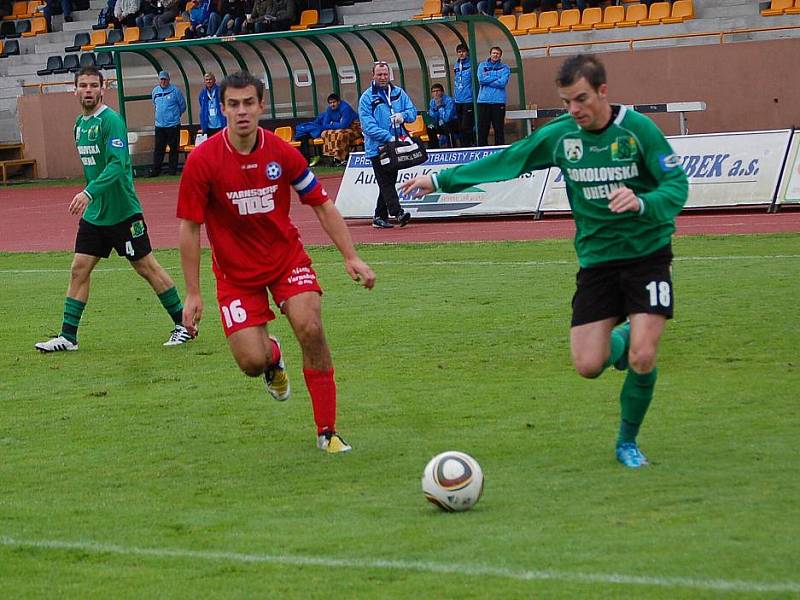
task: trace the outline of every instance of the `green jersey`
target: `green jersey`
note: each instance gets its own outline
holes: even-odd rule
[[[675,218],[687,201],[688,183],[679,159],[659,129],[649,118],[623,106],[613,106],[614,117],[610,125],[600,132],[585,131],[568,115],[561,116],[504,150],[481,160],[443,171],[437,175],[436,183],[443,192],[457,192],[476,184],[513,179],[527,172],[552,166],[560,167],[566,183],[567,194],[576,225],[575,245],[580,266],[587,267],[611,261],[645,256],[668,244],[675,229]],[[630,188],[640,200],[641,212],[612,213],[608,208],[608,196],[613,190],[623,186]]]
[[[79,116],[75,122],[74,133],[77,149],[83,165],[84,174],[87,184],[84,192],[90,197],[90,201],[83,215],[83,219],[95,225],[108,226],[117,224],[142,211],[139,200],[134,189],[132,167],[127,142],[127,129],[120,115],[104,104],[91,116]]]

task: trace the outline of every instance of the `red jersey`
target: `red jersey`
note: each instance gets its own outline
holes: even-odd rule
[[[268,285],[292,266],[311,263],[289,214],[292,187],[297,191],[302,203],[317,207],[328,200],[328,195],[308,168],[306,160],[300,152],[267,130],[259,128],[256,147],[250,154],[240,154],[231,146],[226,129],[204,142],[189,154],[181,177],[177,210],[178,218],[204,224],[212,247],[213,270],[217,278],[248,286]]]

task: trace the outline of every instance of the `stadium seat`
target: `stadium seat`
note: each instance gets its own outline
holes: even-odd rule
[[[537,27],[529,29],[527,33],[533,34],[548,33],[552,27],[558,26],[559,20],[559,16],[557,11],[546,11],[539,14]]]
[[[319,19],[318,23],[312,26],[309,26],[309,28],[319,28],[332,26],[337,24],[337,16],[336,11],[334,6],[330,8],[324,8],[321,10]]]
[[[179,152],[189,153],[194,150],[195,146],[191,142],[190,134],[189,130],[185,129],[181,129],[179,136]]]
[[[771,0],[770,7],[767,9],[761,11],[761,16],[775,16],[782,15],[787,9],[792,8],[793,0]]]
[[[437,17],[441,16],[441,4],[440,0],[424,0],[421,13],[413,16],[412,19],[421,19]]]
[[[11,14],[7,16],[3,17],[3,20],[9,21],[18,20],[16,19],[26,18],[27,10],[27,2],[23,0],[14,3]]]
[[[156,27],[151,25],[152,26],[146,26],[142,28],[139,28],[139,35],[137,39],[129,41],[128,43],[147,43],[151,42],[156,41],[157,31]]]
[[[13,39],[4,41],[2,48],[2,52],[0,52],[0,58],[5,58],[9,56],[16,55],[20,55],[20,49],[18,40]]]
[[[115,45],[123,45],[136,42],[139,40],[140,32],[138,27],[133,26],[124,28],[123,39],[115,43]]]
[[[80,66],[79,56],[76,54],[69,54],[64,57],[63,62],[63,66],[64,72],[76,72],[79,70]]]
[[[93,50],[96,46],[100,46],[105,44],[107,40],[107,30],[103,29],[99,30],[92,30],[90,34],[90,42],[81,46],[80,50],[85,51],[89,51]]]
[[[39,16],[41,17],[34,17],[31,21],[31,26],[30,31],[22,33],[22,37],[32,37],[41,34],[47,33],[47,27],[46,18]]]
[[[620,5],[618,6],[609,6],[604,9],[602,22],[594,25],[594,29],[609,29],[615,27],[619,22],[624,21],[625,15],[625,7]]]
[[[415,120],[411,123],[405,125],[406,129],[411,136],[419,137],[424,142],[428,142],[429,138],[427,134],[427,128],[422,115],[418,114]]]
[[[174,24],[174,31],[172,36],[166,38],[165,41],[177,41],[185,38],[186,33],[189,29],[191,24],[186,21],[176,21]]]
[[[155,27],[156,32],[155,41],[164,41],[174,36],[174,25],[170,23],[161,25]]]
[[[792,8],[788,8],[785,10],[785,14],[800,14],[800,0],[795,0],[794,4]]]
[[[90,67],[96,67],[96,57],[94,52],[85,52],[80,55],[79,60],[79,68]]]
[[[25,16],[21,18],[32,18],[36,16],[42,16],[39,9],[45,5],[45,0],[30,0],[27,4]]]
[[[9,38],[13,37],[16,32],[16,26],[14,21],[3,21],[0,25],[0,38]]]
[[[523,13],[518,16],[516,29],[512,31],[512,35],[526,35],[530,29],[537,27],[537,13]]]
[[[317,24],[319,20],[319,12],[316,10],[303,10],[301,13],[299,24],[290,26],[290,30],[304,30]]]
[[[661,21],[663,24],[678,23],[694,18],[693,5],[692,0],[676,0],[672,6],[670,17],[665,18]]]
[[[288,143],[293,147],[298,148],[301,146],[301,142],[293,140],[293,128],[290,126],[284,126],[280,127],[277,127],[274,132],[279,138]]]
[[[571,31],[583,31],[592,30],[595,24],[602,22],[603,12],[601,7],[591,7],[583,10],[581,16],[581,20],[579,24],[571,26]]]
[[[122,29],[113,29],[107,29],[106,41],[103,45],[114,45],[124,40],[124,33]]]
[[[73,44],[74,45],[63,48],[65,52],[76,52],[80,50],[82,46],[87,45],[91,43],[91,35],[87,32],[80,32],[75,34]]]
[[[616,24],[617,27],[630,27],[638,25],[639,21],[647,18],[648,14],[647,6],[643,4],[633,4],[626,7],[626,13],[625,20],[621,21]]]
[[[550,28],[550,33],[569,31],[572,26],[580,23],[581,15],[581,11],[578,9],[568,9],[566,10],[562,10],[558,25]]]
[[[22,37],[23,34],[31,31],[31,22],[27,19],[23,19],[11,23],[14,27],[13,33],[10,33],[5,36],[6,39],[16,39]]]
[[[96,53],[96,66],[101,69],[111,69],[115,68],[114,58],[112,53],[109,51],[100,51]]]
[[[649,9],[648,18],[639,21],[639,25],[656,25],[661,24],[661,20],[670,16],[670,2],[655,2],[651,4]]]
[[[497,19],[505,28],[512,32],[517,29],[517,19],[516,15],[513,14],[509,15],[500,15]]]
[[[57,55],[48,57],[45,68],[37,71],[37,76],[45,76],[50,75],[63,68],[63,62],[60,56]]]

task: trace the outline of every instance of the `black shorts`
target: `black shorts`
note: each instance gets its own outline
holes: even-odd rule
[[[660,314],[672,319],[674,302],[671,275],[671,264],[673,256],[670,243],[652,254],[639,258],[606,263],[598,266],[579,269],[576,278],[576,290],[572,302],[573,313],[572,327],[615,317],[621,322],[631,314],[638,313]]]
[[[151,244],[147,232],[147,227],[142,214],[138,213],[120,223],[110,226],[97,226],[81,218],[75,242],[75,252],[102,258],[108,258],[113,247],[117,253],[132,262],[143,258],[152,252]]]

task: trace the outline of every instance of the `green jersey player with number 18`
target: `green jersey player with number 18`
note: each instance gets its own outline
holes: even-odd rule
[[[511,179],[529,171],[554,166],[561,168],[576,226],[575,246],[580,267],[577,277],[577,288],[572,301],[571,348],[574,365],[581,377],[597,378],[609,365],[628,372],[621,390],[621,421],[616,444],[616,457],[624,466],[636,468],[649,464],[635,441],[653,395],[657,375],[656,364],[657,348],[666,323],[673,313],[671,237],[675,229],[675,218],[685,204],[688,193],[687,178],[665,137],[650,119],[623,106],[609,104],[605,68],[594,55],[579,55],[567,59],[560,68],[556,82],[560,96],[568,112],[507,149],[478,161],[452,168],[433,176],[423,175],[402,184],[401,190],[418,196],[437,190],[454,193],[476,184]]]
[[[75,75],[76,94],[82,107],[82,115],[76,120],[74,131],[76,145],[82,162],[87,183],[85,189],[74,196],[68,209],[71,214],[82,215],[77,233],[70,280],[65,301],[62,327],[59,335],[47,341],[36,343],[34,347],[42,352],[73,351],[78,349],[77,333],[80,320],[89,297],[91,272],[100,260],[109,256],[113,247],[119,255],[128,259],[137,273],[147,280],[173,321],[173,328],[165,347],[183,344],[191,339],[191,334],[181,325],[183,306],[173,281],[153,255],[139,200],[134,190],[131,161],[127,146],[127,131],[121,116],[103,103],[103,74],[94,67],[85,67]]]

